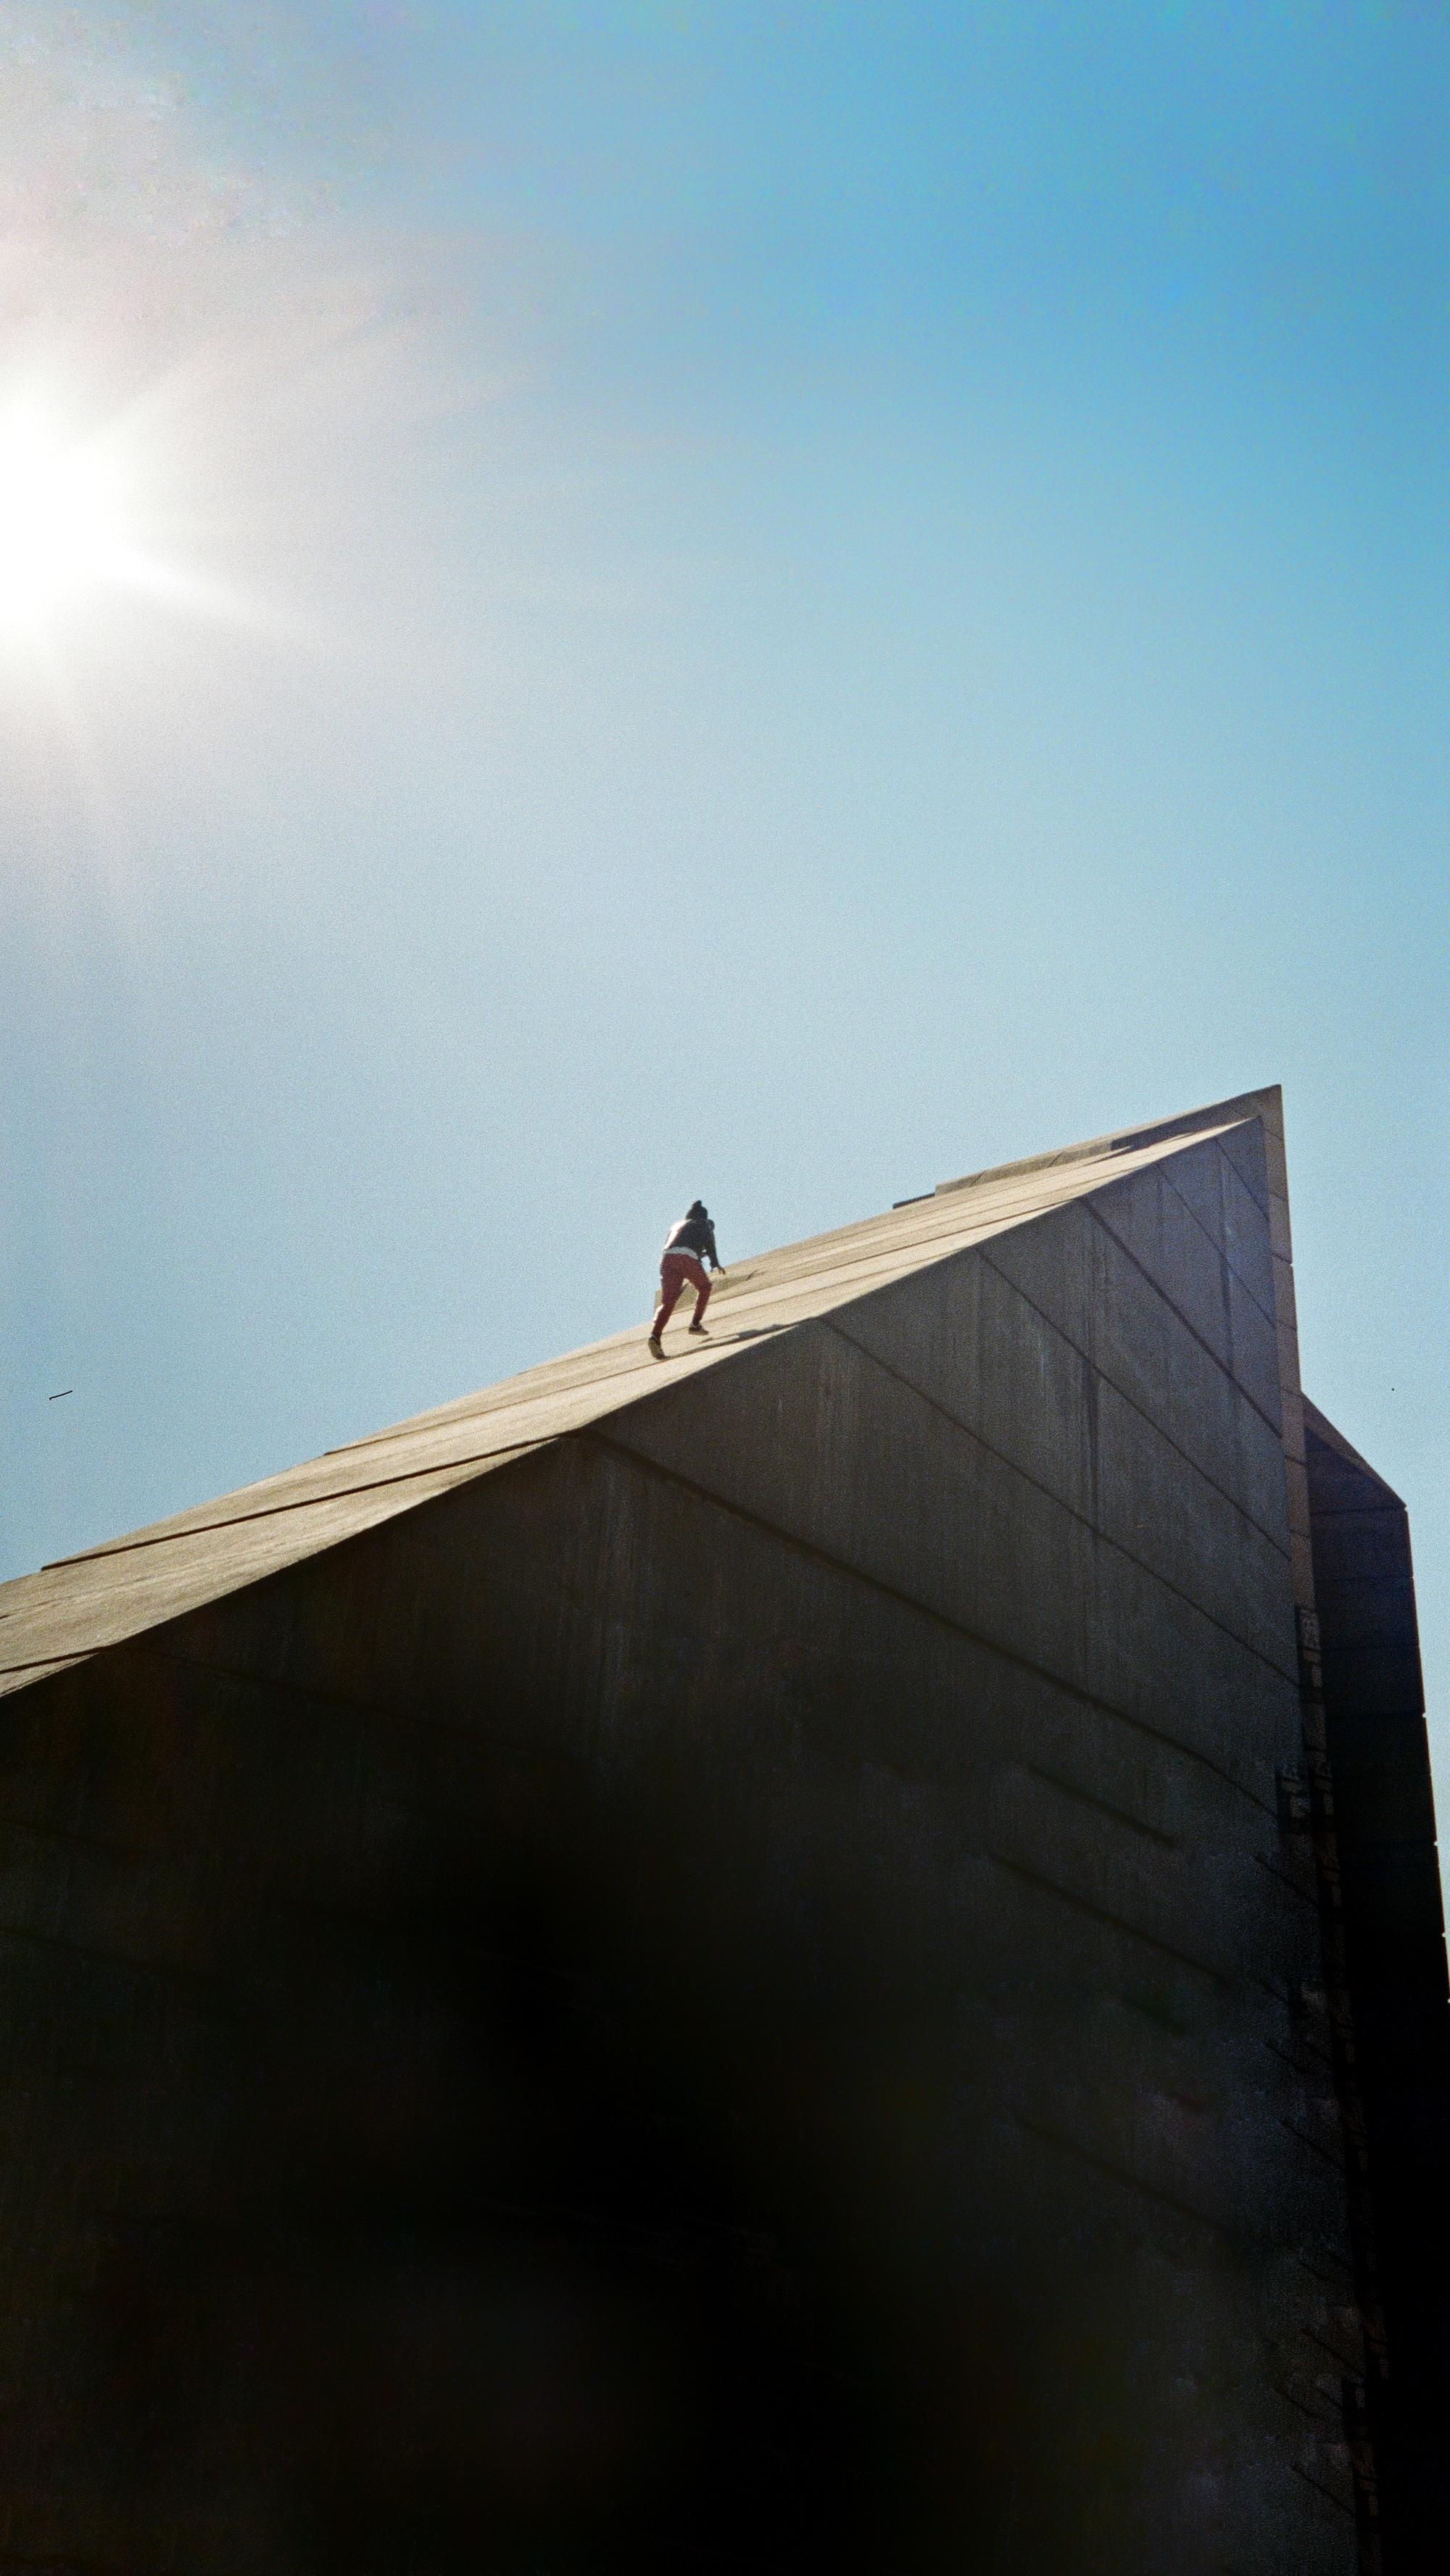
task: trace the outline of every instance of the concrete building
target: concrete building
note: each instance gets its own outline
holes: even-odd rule
[[[1275,1091],[961,1181],[840,1232],[730,1267],[707,1343],[654,1363],[635,1331],[0,1590],[7,2126],[0,2347],[0,2567],[130,2576],[1079,2576],[1419,2576],[1445,2561],[1450,2014],[1404,1510],[1300,1391],[1280,1106]]]

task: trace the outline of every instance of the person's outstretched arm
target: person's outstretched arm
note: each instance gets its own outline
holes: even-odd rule
[[[707,1226],[708,1238],[708,1256],[712,1270],[721,1274],[723,1267],[718,1256],[713,1221]]]

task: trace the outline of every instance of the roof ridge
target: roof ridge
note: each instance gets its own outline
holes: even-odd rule
[[[0,1588],[0,1694],[27,1686],[41,1670],[125,1643],[493,1472],[507,1472],[525,1456],[664,1395],[689,1377],[746,1359],[763,1339],[810,1325],[1145,1168],[1175,1142],[1222,1133],[1265,1108],[1258,1094],[1089,1144],[997,1167],[916,1201],[733,1263],[711,1316],[718,1330],[661,1366],[646,1350],[644,1318],[634,1327],[231,1492],[81,1551]]]
[[[1178,1136],[1188,1136],[1203,1128],[1244,1121],[1256,1115],[1267,1117],[1282,1131],[1282,1090],[1277,1083],[1175,1116],[1116,1131],[1066,1147],[1047,1151],[938,1183],[932,1195],[944,1195],[988,1181],[1129,1151]]]

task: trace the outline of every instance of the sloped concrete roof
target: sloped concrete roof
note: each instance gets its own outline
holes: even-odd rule
[[[674,1342],[663,1364],[646,1349],[645,1323],[299,1466],[0,1587],[0,1696],[18,1689],[309,1557],[678,1383],[679,1372],[722,1367],[760,1336],[788,1331],[1164,1158],[1263,1114],[1278,1124],[1278,1093],[1270,1090],[939,1185],[935,1192],[865,1221],[731,1264],[711,1303],[711,1340]]]

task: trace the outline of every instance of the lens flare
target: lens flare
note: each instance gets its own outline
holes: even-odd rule
[[[38,409],[16,406],[0,418],[0,628],[16,634],[43,624],[51,612],[81,590],[135,579],[139,560],[127,519],[125,490],[115,464],[91,442],[68,442]]]

